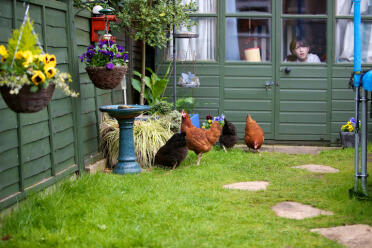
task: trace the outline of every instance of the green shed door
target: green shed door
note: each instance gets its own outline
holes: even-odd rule
[[[302,140],[317,141],[329,140],[327,133],[328,91],[328,75],[327,58],[329,58],[327,51],[327,41],[331,39],[327,35],[328,31],[327,10],[327,1],[319,0],[283,0],[277,1],[276,12],[277,10],[276,30],[278,30],[275,37],[277,46],[275,47],[276,53],[276,61],[275,65],[276,69],[275,108],[275,140]]]
[[[257,121],[264,130],[266,139],[274,139],[275,77],[275,68],[273,62],[275,58],[275,42],[273,39],[275,24],[274,17],[275,5],[275,1],[271,0],[251,1],[253,0],[225,0],[221,15],[224,15],[225,48],[220,55],[224,59],[223,66],[223,100],[222,107],[227,119],[235,124],[238,130],[238,135],[241,139],[244,135],[246,115],[249,114]]]

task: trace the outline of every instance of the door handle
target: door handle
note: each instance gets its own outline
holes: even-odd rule
[[[277,83],[272,81],[266,81],[265,83],[265,87],[264,85],[266,91],[270,88],[272,87],[270,86],[277,85]]]

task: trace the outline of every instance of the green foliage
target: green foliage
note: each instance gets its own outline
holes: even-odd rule
[[[178,98],[176,102],[176,109],[179,111],[185,110],[188,113],[192,113],[193,109],[195,105],[195,99],[192,97],[188,97],[184,98]]]
[[[30,18],[28,18],[23,27],[19,29],[13,30],[12,36],[8,41],[8,47],[9,59],[10,63],[14,56],[21,30],[22,32],[22,36],[20,40],[20,42],[18,46],[18,51],[29,51],[33,54],[40,54],[41,52],[40,48],[37,45],[37,34],[33,34],[32,32],[33,26],[33,22],[30,21]]]
[[[151,115],[155,114],[160,115],[166,115],[173,111],[173,104],[166,101],[160,101],[160,102],[153,104],[150,110],[150,111],[147,112]]]
[[[163,77],[159,77],[156,73],[151,70],[151,68],[145,68],[151,73],[151,77],[145,76],[144,81],[145,79],[146,88],[144,92],[144,97],[148,103],[149,105],[154,106],[153,105],[158,103],[163,100],[162,96],[168,84],[170,75],[169,76],[170,68],[171,64],[170,63]],[[138,91],[139,92],[141,92],[141,83],[140,79],[132,78],[131,82],[134,89]],[[140,78],[141,78],[142,74],[137,71],[135,71],[132,73]]]
[[[169,0],[122,0],[122,7],[117,16],[122,20],[122,24],[128,31],[131,36],[136,40],[144,40],[149,45],[153,47],[165,47],[170,39],[169,33],[175,24],[177,30],[182,25],[188,28],[190,28],[192,24],[187,10],[197,9],[195,4],[192,0],[189,4],[182,3],[182,0],[175,0],[170,2]]]

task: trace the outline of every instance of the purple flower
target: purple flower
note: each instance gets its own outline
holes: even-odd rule
[[[357,123],[356,122],[354,118],[352,117],[349,121],[353,124]]]
[[[82,63],[83,61],[84,63],[85,56],[86,58],[86,53],[83,53],[81,57],[80,55],[79,57]]]
[[[118,45],[117,44],[117,48],[119,52],[123,52],[124,50],[122,46]]]
[[[91,50],[95,48],[94,47],[93,45],[90,45],[87,50]]]
[[[112,70],[114,68],[114,64],[110,62],[111,63],[107,63],[106,66],[106,67],[108,70]]]
[[[126,52],[124,55],[123,53],[123,57],[122,55],[124,61],[127,61],[128,59],[128,54]]]
[[[117,53],[115,57],[117,58],[121,58],[122,57],[121,54],[118,53],[118,55]]]

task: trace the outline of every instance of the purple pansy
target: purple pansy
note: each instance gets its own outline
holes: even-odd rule
[[[109,70],[111,70],[115,67],[113,63],[109,62],[111,63],[107,63],[106,66],[106,68]]]

